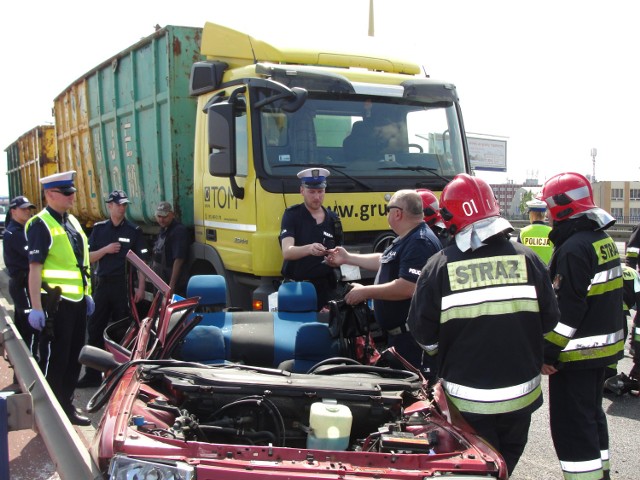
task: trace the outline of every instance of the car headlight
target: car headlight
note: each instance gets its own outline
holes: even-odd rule
[[[157,461],[138,459],[120,455],[116,455],[111,461],[108,474],[111,480],[196,480],[194,467],[183,462],[177,461],[168,461],[164,463]]]

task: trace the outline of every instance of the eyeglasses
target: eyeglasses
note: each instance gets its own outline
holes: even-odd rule
[[[388,213],[393,209],[397,209],[401,211],[403,211],[403,208],[394,205],[390,205],[386,207],[386,213]]]
[[[53,190],[53,189],[49,191],[53,192],[58,193],[68,197],[69,196],[73,195],[77,192],[73,191],[67,191]]]

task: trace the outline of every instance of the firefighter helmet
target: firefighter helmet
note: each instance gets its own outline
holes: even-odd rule
[[[444,187],[440,200],[440,212],[448,231],[453,235],[467,226],[480,220],[500,215],[499,205],[491,188],[485,181],[477,177],[473,177],[467,174],[458,174]]]
[[[422,200],[423,209],[424,217],[424,221],[430,226],[442,221],[439,209],[439,202],[437,198],[430,189],[417,189],[416,191],[420,196]]]
[[[568,172],[555,175],[545,182],[542,192],[543,199],[549,208],[550,214],[554,221],[562,221],[573,215],[595,208],[591,184],[588,179],[579,173]]]

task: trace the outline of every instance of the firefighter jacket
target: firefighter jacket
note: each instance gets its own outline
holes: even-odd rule
[[[522,244],[530,248],[542,259],[545,264],[549,263],[553,250],[553,244],[548,237],[551,227],[541,222],[535,222],[521,229],[518,239]]]
[[[550,236],[556,247],[549,268],[561,315],[560,321],[552,333],[547,336],[548,340],[563,350],[556,357],[560,368],[594,368],[607,366],[622,358],[624,345],[623,282],[621,260],[615,243],[607,233],[598,228],[597,224],[584,215],[555,224]]]
[[[626,249],[625,264],[637,270],[638,264],[638,258],[640,250],[640,224],[638,224],[633,230],[627,243]]]
[[[462,412],[489,414],[512,412],[530,413],[542,404],[540,385],[545,333],[552,331],[559,319],[559,311],[545,265],[532,250],[508,239],[507,235],[501,233],[486,240],[481,248],[462,252],[455,243],[432,256],[425,266],[418,281],[407,321],[408,328],[419,344],[430,354],[438,354],[438,374],[449,400]]]

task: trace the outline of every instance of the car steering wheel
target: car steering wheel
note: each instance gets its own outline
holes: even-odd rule
[[[419,380],[419,376],[416,373],[405,370],[374,366],[370,365],[354,364],[332,365],[322,369],[322,371],[315,374],[320,375],[333,375],[354,373],[355,374],[372,374],[384,378],[400,379],[402,380],[415,381]],[[313,370],[315,366],[311,368]]]
[[[356,366],[361,365],[358,361],[349,357],[332,357],[321,361],[312,366],[306,373],[311,374],[315,373],[318,368],[328,365],[352,365]]]

